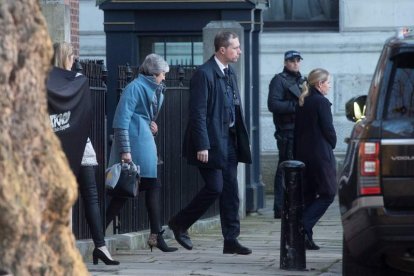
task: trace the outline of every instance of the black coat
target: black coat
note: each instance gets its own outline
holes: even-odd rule
[[[300,87],[304,80],[299,72],[291,72],[285,67],[282,72],[274,76],[269,85],[269,90],[267,103],[269,111],[273,113],[273,121],[276,127],[276,132],[280,132],[282,130],[294,130],[295,111],[298,101],[298,99],[301,93]]]
[[[52,128],[54,132],[60,140],[64,152],[69,162],[69,164],[75,176],[77,176],[79,171],[87,140],[90,131],[92,120],[92,105],[91,96],[88,79],[82,75],[77,76],[77,73],[56,67],[53,67],[48,76],[46,84],[47,90],[49,116],[51,121]]]
[[[331,110],[331,104],[317,89],[311,89],[309,96],[305,98],[304,106],[297,108],[295,123],[295,159],[299,160],[305,163],[306,167],[305,174],[305,182],[304,193],[306,199],[313,192],[318,194],[331,195],[335,195],[337,189],[336,180],[336,164],[333,149],[335,148],[337,139],[335,130],[333,124],[333,120]]]
[[[196,165],[200,167],[217,168],[223,169],[227,163],[227,147],[229,136],[229,104],[225,97],[226,85],[224,75],[217,64],[213,56],[196,70],[190,82],[189,119],[184,138],[183,149],[183,154],[187,159],[189,164]],[[241,108],[236,106],[236,122],[235,122],[237,137],[237,153],[239,162],[251,163],[251,155],[248,135]],[[197,152],[203,150],[209,150],[208,163],[203,163],[197,160]],[[236,76],[232,68],[229,66],[230,75],[232,75],[233,86],[238,99],[240,99],[240,94],[238,90]]]

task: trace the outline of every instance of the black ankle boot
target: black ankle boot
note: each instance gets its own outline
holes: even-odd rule
[[[308,250],[319,250],[320,248],[319,246],[314,243],[313,239],[308,237],[309,236],[305,234],[305,248]]]
[[[151,233],[148,239],[148,242],[147,242],[152,252],[152,249],[154,246],[164,252],[172,252],[177,250],[177,248],[175,247],[169,247],[166,243],[162,236],[165,230],[163,230],[156,234]]]

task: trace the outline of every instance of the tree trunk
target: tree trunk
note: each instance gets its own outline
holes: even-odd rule
[[[88,272],[76,247],[75,240],[69,225],[69,212],[77,197],[77,185],[76,180],[69,167],[65,156],[61,149],[59,141],[52,131],[47,111],[45,79],[50,67],[52,52],[51,42],[47,30],[46,24],[40,10],[38,0],[1,0],[0,5],[0,210],[0,269],[19,276],[28,275],[87,275]]]

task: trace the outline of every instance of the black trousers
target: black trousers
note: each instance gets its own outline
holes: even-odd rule
[[[294,141],[293,134],[293,130],[286,130],[282,131],[279,131],[275,136],[277,142],[277,146],[279,154],[279,158],[274,179],[274,205],[273,207],[274,211],[281,214],[283,206],[284,199],[283,178],[282,171],[280,168],[280,164],[285,161],[293,159],[293,145]]]
[[[334,200],[335,195],[324,194],[320,194],[312,200],[305,202],[305,207],[303,215],[303,223],[304,231],[311,240],[313,236],[313,228],[319,220],[325,213]]]
[[[99,205],[98,195],[95,176],[95,166],[81,166],[80,169],[78,179],[79,190],[84,203],[85,209],[85,214],[87,222],[91,232],[92,239],[94,243],[95,247],[100,247],[105,245],[103,225]]]
[[[209,208],[213,204],[218,197],[220,201],[219,203],[222,232],[225,241],[236,240],[240,233],[239,202],[237,175],[237,167],[238,163],[234,137],[230,138],[228,144],[228,160],[226,168],[224,169],[199,168],[200,173],[205,183],[204,187],[200,190],[190,203],[176,215],[172,219],[175,225],[179,225],[183,230],[187,229],[199,219]]]
[[[139,189],[141,192],[145,191],[145,203],[149,219],[150,225],[150,229],[151,233],[158,233],[162,230],[161,227],[161,209],[160,190],[161,186],[159,182],[156,178],[141,178],[141,181]],[[108,227],[111,222],[118,215],[125,204],[129,198],[112,197],[107,208],[106,215],[106,227]]]

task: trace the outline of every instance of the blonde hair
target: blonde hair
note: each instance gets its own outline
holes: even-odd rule
[[[73,47],[70,43],[64,42],[57,42],[53,44],[54,53],[52,63],[55,66],[64,69],[66,69],[66,63],[69,56],[73,55]]]
[[[316,68],[311,71],[308,76],[306,81],[303,83],[302,92],[299,98],[299,106],[303,106],[304,104],[305,98],[309,95],[309,91],[311,87],[315,87],[318,83],[327,81],[330,75],[328,71],[324,69],[320,68]]]

